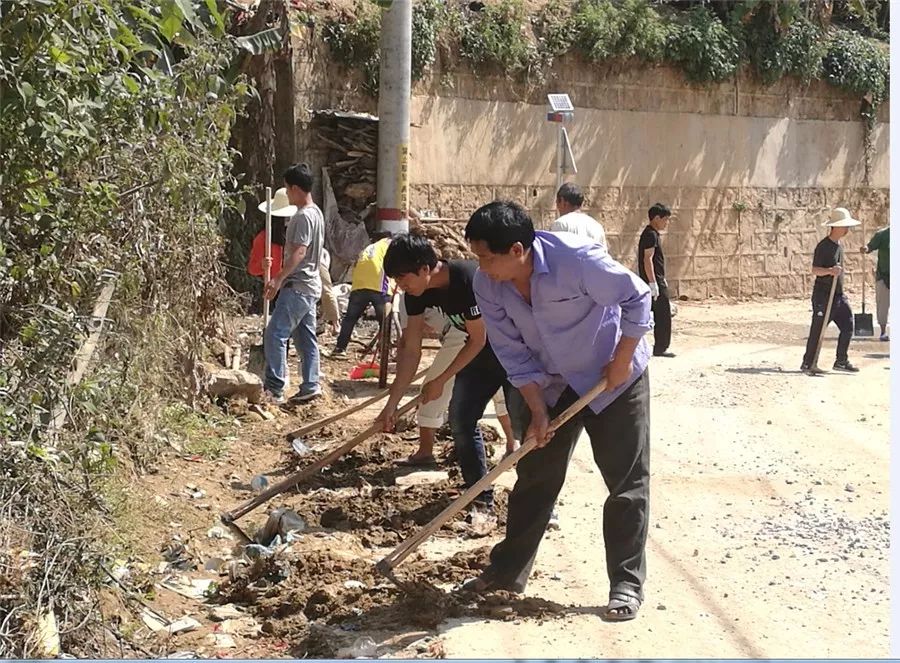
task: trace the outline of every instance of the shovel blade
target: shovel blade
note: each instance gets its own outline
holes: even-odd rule
[[[874,337],[873,315],[868,313],[859,313],[854,315],[854,335],[861,337]]]
[[[247,370],[263,379],[264,379],[265,367],[266,364],[263,345],[252,345],[249,350]]]

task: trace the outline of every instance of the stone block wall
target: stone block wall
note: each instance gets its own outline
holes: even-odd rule
[[[598,65],[567,58],[555,66],[545,86],[527,87],[506,79],[481,77],[466,70],[437,71],[414,87],[411,132],[410,204],[427,215],[462,224],[479,205],[498,198],[513,200],[527,207],[540,228],[554,220],[553,129],[544,119],[547,92],[569,92],[576,106],[576,123],[570,131],[580,173],[567,179],[581,184],[587,198],[585,210],[604,225],[613,255],[627,266],[636,269],[636,246],[649,206],[658,201],[670,205],[677,215],[664,239],[670,284],[677,295],[692,297],[808,296],[811,287],[810,264],[813,247],[825,233],[821,225],[831,206],[846,206],[865,223],[847,238],[847,290],[858,288],[863,266],[874,262],[859,255],[858,247],[888,221],[888,105],[880,108],[869,168],[865,169],[863,125],[859,117],[860,100],[818,81],[806,86],[788,78],[766,88],[744,73],[725,83],[706,86],[691,85],[677,70],[625,62]],[[308,110],[330,108],[376,113],[377,101],[363,92],[359,75],[334,65],[321,46],[295,44],[293,108],[297,152],[316,166],[324,165],[323,152],[308,124]]]

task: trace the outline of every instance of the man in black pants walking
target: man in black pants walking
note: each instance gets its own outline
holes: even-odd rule
[[[812,367],[823,325],[827,323],[824,319],[833,280],[837,279],[829,320],[836,323],[840,331],[837,345],[836,360],[832,369],[858,373],[858,369],[848,361],[848,350],[853,332],[853,316],[848,301],[843,292],[843,269],[841,264],[843,257],[843,249],[840,244],[840,239],[847,235],[850,228],[860,225],[845,208],[836,208],[831,211],[830,221],[825,224],[830,229],[828,235],[817,244],[813,258],[812,274],[816,276],[812,296],[813,313],[809,336],[801,367],[801,371],[809,371]]]
[[[474,290],[490,342],[513,387],[506,401],[513,424],[537,440],[537,447],[518,461],[516,485],[509,497],[506,537],[492,549],[490,567],[464,585],[466,591],[482,592],[497,588],[523,592],[556,499],[565,479],[568,463],[582,430],[587,432],[596,462],[609,493],[603,507],[603,530],[610,594],[603,618],[613,621],[634,619],[643,601],[649,509],[649,379],[646,371],[650,350],[643,336],[651,328],[649,288],[632,272],[611,258],[596,242],[572,234],[535,231],[527,211],[513,202],[493,202],[475,211],[464,232],[481,267],[474,278]],[[549,422],[606,378],[606,390],[552,435],[548,435]]]
[[[667,351],[671,341],[671,308],[668,288],[665,275],[665,261],[660,240],[660,232],[667,228],[671,215],[670,208],[658,202],[648,210],[649,223],[640,236],[638,251],[638,268],[640,277],[650,286],[652,297],[652,307],[654,322],[654,356],[675,357],[674,353]]]

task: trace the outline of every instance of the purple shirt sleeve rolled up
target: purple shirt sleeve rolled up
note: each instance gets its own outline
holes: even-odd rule
[[[589,404],[592,410],[599,413],[635,381],[648,366],[650,351],[644,336],[652,327],[650,290],[646,283],[588,240],[569,234],[555,234],[538,230],[532,250],[534,267],[531,279],[531,305],[526,301],[511,283],[494,281],[480,271],[475,275],[474,290],[483,314],[490,342],[514,387],[534,382],[542,388],[546,404],[553,406],[568,384],[581,396],[598,383],[622,335],[641,339],[634,354],[631,378],[615,390],[603,394]]]

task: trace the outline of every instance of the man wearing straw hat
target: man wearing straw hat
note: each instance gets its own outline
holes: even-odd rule
[[[801,367],[801,371],[810,371],[815,361],[823,325],[827,325],[829,321],[834,321],[840,330],[833,369],[848,372],[858,372],[858,368],[851,364],[848,359],[848,350],[853,332],[853,318],[851,309],[843,291],[843,248],[839,241],[848,234],[850,228],[860,225],[859,221],[853,218],[847,209],[838,207],[831,211],[829,221],[824,225],[830,229],[828,235],[819,242],[815,248],[812,265],[812,274],[816,277],[812,295],[812,319],[809,336]],[[825,320],[826,311],[829,307],[829,296],[833,293],[828,321]]]
[[[289,167],[284,175],[285,189],[279,189],[272,201],[273,215],[277,209],[284,216],[286,208],[293,207],[296,212],[288,223],[285,240],[283,265],[276,275],[266,284],[264,296],[270,300],[279,295],[264,337],[264,347],[266,362],[264,387],[273,402],[283,402],[288,375],[287,362],[287,342],[293,336],[300,362],[302,384],[292,400],[307,401],[322,394],[319,382],[319,351],[316,336],[316,305],[322,292],[322,284],[319,270],[324,244],[324,217],[319,207],[314,203],[311,193],[313,181],[311,170],[307,164],[303,163]]]

